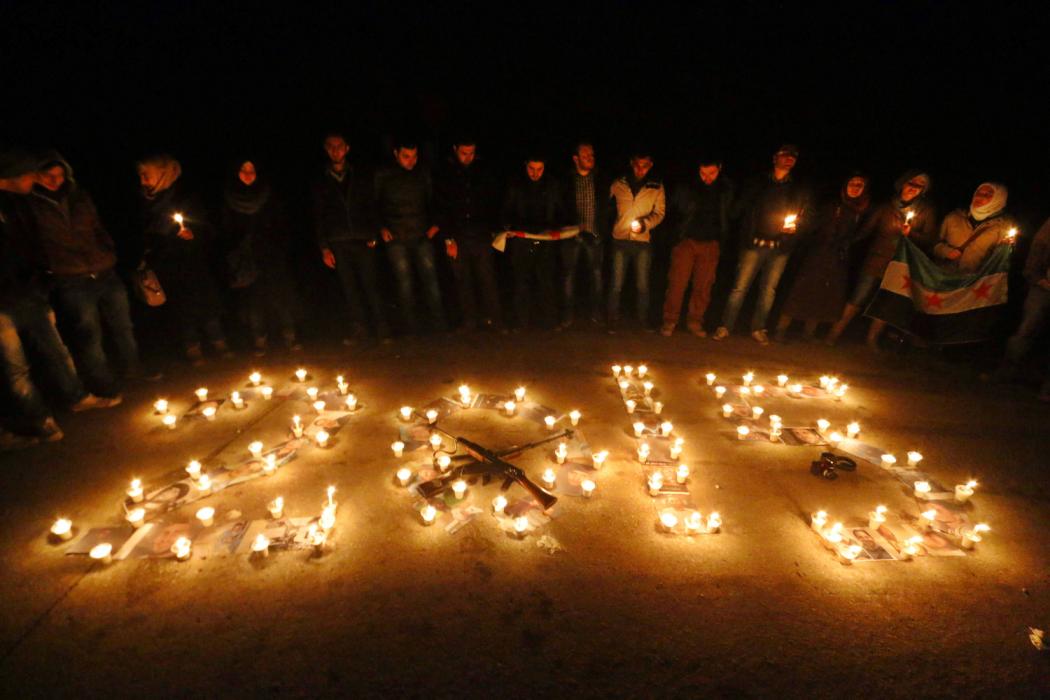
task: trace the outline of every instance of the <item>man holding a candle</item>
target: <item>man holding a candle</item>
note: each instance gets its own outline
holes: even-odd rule
[[[616,205],[616,217],[612,231],[612,274],[607,307],[609,333],[616,333],[620,313],[620,298],[629,265],[634,267],[636,299],[636,318],[641,327],[646,327],[649,308],[649,278],[652,250],[652,231],[665,219],[666,197],[662,182],[657,178],[648,176],[654,164],[651,154],[647,149],[636,148],[630,160],[630,172],[616,180],[611,187],[611,193]]]
[[[751,337],[763,346],[769,343],[766,327],[767,318],[774,301],[777,287],[799,233],[810,226],[809,191],[792,176],[799,152],[796,146],[785,143],[773,156],[773,168],[771,173],[752,182],[743,192],[737,209],[742,213],[739,232],[741,251],[735,282],[723,315],[722,323],[713,336],[713,340],[722,340],[728,337],[754,279],[761,273],[760,285],[751,324]]]

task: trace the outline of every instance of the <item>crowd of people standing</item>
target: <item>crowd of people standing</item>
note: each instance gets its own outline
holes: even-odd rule
[[[800,150],[787,143],[774,151],[769,167],[738,187],[724,175],[719,157],[699,156],[686,179],[668,187],[654,172],[654,157],[646,148],[634,148],[622,174],[600,169],[593,143],[582,139],[563,162],[530,153],[505,184],[478,156],[473,138],[458,138],[437,168],[424,168],[415,141],[397,140],[388,163],[370,173],[354,162],[346,135],[332,131],[322,140],[326,163],[313,181],[311,219],[319,258],[337,277],[345,304],[344,341],[449,331],[455,318],[461,329],[511,333],[530,327],[564,330],[578,323],[577,316],[611,334],[635,328],[672,336],[684,318],[684,331],[701,338],[721,257],[732,252],[738,259],[729,297],[710,338],[719,342],[734,333],[749,290],[756,285],[754,309],[744,331],[760,345],[787,341],[793,321],[802,322],[802,339],[833,345],[873,298],[903,236],[941,265],[959,271],[975,271],[998,244],[1013,244],[1005,185],[980,183],[968,205],[940,217],[930,199],[931,177],[919,169],[902,174],[889,201],[872,203],[870,178],[862,172],[848,173],[835,195],[822,202],[794,173]],[[186,186],[179,161],[167,154],[148,155],[137,163],[141,197],[138,255],[126,280],[117,273],[116,245],[61,153],[9,151],[0,160],[0,246],[0,333],[5,381],[14,409],[3,444],[16,446],[63,436],[32,376],[45,373],[58,401],[80,411],[120,404],[122,381],[157,376],[141,364],[128,293],[165,313],[188,361],[201,364],[207,354],[232,357],[221,311],[223,298],[232,298],[255,355],[265,355],[278,342],[291,353],[301,351],[295,313],[296,286],[288,252],[301,236],[284,198],[253,153],[241,155],[228,168],[218,216],[209,216],[199,195]],[[1050,221],[1036,234],[1024,269],[1028,290],[1022,321],[994,378],[1009,382],[1050,314]],[[661,237],[671,250],[666,288],[657,323],[650,324],[650,287],[654,242]],[[395,281],[396,315],[380,289],[384,263]],[[621,308],[628,277],[634,282],[632,322],[623,322]],[[501,296],[497,255],[508,257],[510,295]],[[871,320],[866,344],[877,352],[885,323]],[[439,276],[446,265],[454,280],[455,300],[443,296]],[[855,251],[864,251],[860,273],[852,280],[848,260]],[[782,296],[777,324],[770,330],[769,317],[778,296]],[[796,270],[789,285],[780,283],[793,255]],[[1050,401],[1050,375],[1039,396]]]

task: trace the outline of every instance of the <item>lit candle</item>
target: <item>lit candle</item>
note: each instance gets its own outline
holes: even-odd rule
[[[191,542],[188,538],[183,536],[178,538],[172,546],[171,551],[175,556],[178,561],[187,561],[191,556],[192,550],[192,546]]]
[[[435,460],[436,465],[443,473],[449,469],[451,462],[451,457],[447,454],[442,453],[437,456]]]
[[[646,443],[642,442],[637,449],[639,461],[643,464],[647,463],[648,458],[650,454],[650,446]]]
[[[640,437],[643,435],[645,428],[645,423],[641,421],[637,421],[633,423],[634,433],[636,437]]]
[[[1005,235],[1005,239],[1009,242],[1011,242],[1015,240],[1018,234],[1018,229],[1014,227],[1010,227]]]
[[[471,396],[469,386],[465,384],[458,386],[458,390],[460,395],[460,399],[464,406],[468,406],[471,402]]]
[[[661,471],[655,471],[648,477],[648,484],[651,497],[652,496],[658,496],[663,486],[663,476]]]
[[[641,224],[636,218],[630,222],[630,228],[633,233],[641,233]]]
[[[268,401],[272,399],[273,393],[273,387],[269,386],[264,386],[260,388],[260,392],[263,398]]]
[[[625,365],[623,368],[623,374],[626,378],[632,376],[634,369],[635,368],[631,365]]]
[[[831,375],[828,379],[827,387],[826,387],[828,391],[834,391],[836,386],[839,382],[838,378]]]
[[[253,555],[259,558],[264,558],[268,556],[269,551],[270,541],[264,534],[260,533],[253,541],[251,547],[251,551]]]
[[[202,492],[206,492],[210,491],[212,487],[210,477],[206,474],[202,474],[197,481],[196,485],[198,490]]]
[[[72,538],[73,532],[71,520],[64,518],[58,518],[53,524],[50,529],[51,535],[61,541],[67,541]]]
[[[621,379],[618,383],[619,388],[622,393],[626,392],[630,386],[630,382],[625,379]]]
[[[308,374],[306,368],[299,368],[294,372],[297,381],[301,382],[305,382],[307,378]]]
[[[821,388],[827,389],[831,378],[826,375],[822,375],[819,380]]]
[[[739,392],[742,397],[746,397],[751,395],[751,389],[745,386],[739,387]]]
[[[395,457],[402,457],[405,445],[402,441],[396,441],[390,445]]]
[[[313,403],[313,407],[315,411],[319,414],[323,413],[326,407],[326,402],[322,400],[318,400]]]
[[[544,422],[548,430],[553,430],[556,422],[556,417],[549,415],[544,418]]]
[[[327,446],[330,436],[328,432],[323,429],[319,429],[315,435],[315,438],[317,446],[323,448]]]
[[[349,385],[344,379],[342,375],[338,375],[337,378],[337,387],[341,395],[346,395],[349,389]]]
[[[307,397],[312,401],[316,400],[319,392],[318,388],[311,386],[306,389]]]
[[[716,374],[712,372],[708,372],[705,376],[706,381],[708,386],[712,386],[716,380]]]
[[[465,480],[459,479],[452,484],[452,488],[455,498],[459,499],[463,499],[465,495],[467,488],[467,484]]]
[[[915,216],[915,212],[909,209],[905,214],[905,224],[910,225],[912,220]]]
[[[581,489],[584,497],[589,499],[592,495],[596,487],[596,482],[590,479],[585,479],[581,481]]]
[[[163,398],[155,400],[154,405],[155,414],[166,414],[169,408],[169,404],[167,400]]]
[[[783,230],[786,232],[795,232],[797,225],[797,214],[790,214],[785,216]]]
[[[963,549],[970,550],[974,549],[977,543],[982,542],[982,533],[990,532],[990,526],[984,523],[978,523],[971,529],[967,529],[962,532],[961,545]]]
[[[660,424],[660,429],[662,437],[666,437],[670,436],[673,430],[673,423],[669,421],[665,421]]]
[[[257,459],[261,457],[263,449],[263,443],[260,441],[253,441],[248,445],[248,449],[250,453],[253,457]]]
[[[670,458],[677,460],[681,454],[682,450],[682,446],[678,444],[673,444],[670,448]]]
[[[648,371],[647,365],[642,364],[637,367],[637,373],[639,378],[644,378]]]
[[[195,394],[199,402],[203,402],[207,400],[208,394],[208,389],[205,387],[201,387],[195,390]]]
[[[789,379],[788,375],[784,374],[779,374],[777,377],[777,382],[779,387],[784,387],[788,384]]]
[[[750,432],[749,427],[745,425],[737,426],[738,439],[742,440],[746,439]]]
[[[860,424],[857,421],[851,422],[847,425],[847,437],[850,439],[855,439],[859,435],[860,429]]]
[[[549,489],[554,489],[556,482],[556,474],[552,468],[546,468],[543,473],[542,478],[543,484]]]
[[[609,454],[607,450],[602,450],[592,455],[592,461],[596,469],[601,469]]]
[[[822,434],[827,432],[830,426],[830,422],[826,419],[822,418],[817,420],[817,424],[818,432]]]
[[[138,503],[142,501],[144,492],[142,486],[141,480],[136,478],[131,481],[126,493],[129,499],[134,503]]]
[[[655,401],[653,404],[653,408],[654,414],[659,415],[662,413],[663,405],[662,401]]]
[[[707,519],[707,529],[708,533],[713,534],[719,533],[722,522],[721,515],[717,512],[711,512]]]
[[[576,409],[570,411],[569,415],[571,424],[573,426],[577,426],[580,420],[582,413],[578,410],[574,410]]]
[[[685,519],[684,523],[686,528],[687,534],[692,535],[698,534],[703,526],[703,518],[701,512],[693,509]]]
[[[688,479],[690,472],[690,470],[688,466],[684,464],[680,464],[676,470],[676,479],[677,483],[681,484],[685,484]]]
[[[509,417],[513,416],[516,410],[516,402],[512,400],[507,400],[503,405],[505,415]]]
[[[185,230],[184,225],[184,221],[185,221],[184,217],[181,213],[177,212],[173,214],[173,220],[178,226],[180,231]]]
[[[842,542],[843,538],[842,534],[843,526],[842,522],[836,522],[829,529],[824,532],[825,544],[830,548],[835,549]]]
[[[293,415],[292,426],[293,435],[297,438],[301,438],[303,434],[304,430],[300,417],[297,415]]]
[[[848,389],[849,388],[847,384],[842,384],[835,389],[834,392],[836,400],[839,401],[844,397]]]
[[[333,485],[329,485],[326,490],[326,507],[333,507],[337,504],[334,500],[334,496],[336,489]]]
[[[763,408],[758,406],[752,407],[752,416],[754,420],[760,419],[764,412]]]
[[[764,385],[756,385],[752,387],[752,391],[757,398],[759,398],[763,395],[764,391]]]
[[[922,499],[927,499],[931,491],[931,484],[927,481],[916,481],[914,484],[914,497]]]
[[[423,524],[429,526],[435,521],[437,514],[437,510],[431,504],[427,504],[420,510],[420,514]]]
[[[779,415],[775,414],[770,414],[768,417],[771,426],[776,427],[780,426],[782,423],[782,419]]]
[[[567,446],[565,442],[560,442],[555,452],[556,460],[558,464],[562,464],[566,461],[567,455]]]
[[[442,444],[442,439],[440,435],[436,432],[432,432],[429,437],[429,443],[431,446],[432,450],[436,451],[441,448]]]
[[[348,393],[344,399],[344,403],[348,411],[355,411],[358,406],[358,399],[354,393]]]
[[[397,470],[396,475],[397,480],[400,486],[407,486],[412,476],[411,470],[406,467],[403,467]]]
[[[230,397],[231,401],[235,408],[240,409],[244,407],[245,403],[239,392],[240,391],[232,391]]]
[[[636,401],[632,399],[625,400],[625,406],[628,414],[633,414],[636,409]]]
[[[324,508],[318,522],[321,529],[326,533],[330,532],[334,528],[335,522],[335,508],[330,506]]]
[[[215,508],[208,506],[199,509],[196,513],[196,517],[204,527],[211,527],[214,523]]]
[[[889,468],[893,467],[896,463],[896,457],[891,454],[883,454],[881,457],[881,464],[883,468]]]
[[[311,524],[307,534],[307,542],[313,546],[315,556],[320,556],[324,553],[327,543],[327,533],[315,524]]]
[[[171,414],[167,414],[162,418],[162,422],[167,428],[172,430],[176,427],[177,419],[175,415]]]
[[[794,396],[798,396],[802,394],[803,388],[802,384],[797,383],[789,385],[788,390],[789,394]]]
[[[521,402],[524,401],[526,394],[526,388],[523,386],[518,386],[514,391],[514,395],[517,402]]]
[[[492,501],[492,509],[494,514],[503,514],[508,503],[506,497],[499,493]]]
[[[920,452],[914,451],[910,451],[907,453],[908,465],[910,467],[915,467],[923,460],[923,456]]]
[[[828,437],[828,442],[832,447],[836,447],[840,444],[843,439],[843,437],[841,433],[837,431],[832,431]]]
[[[828,514],[822,510],[811,515],[811,528],[821,534],[828,520]]]
[[[643,382],[643,390],[645,396],[650,396],[654,386],[653,382],[647,380]]]
[[[214,420],[217,410],[215,406],[210,405],[202,408],[202,414],[208,421]]]
[[[276,458],[275,454],[271,453],[266,455],[263,465],[263,471],[266,476],[272,475],[276,470]]]
[[[406,422],[412,419],[413,412],[413,408],[409,406],[402,406],[399,411],[399,413],[401,420]]]
[[[95,561],[102,564],[108,564],[112,561],[111,557],[112,551],[112,545],[109,543],[100,543],[92,548],[89,553],[90,558]]]
[[[201,463],[196,460],[191,460],[184,469],[192,479],[199,479],[201,472]]]
[[[869,513],[869,529],[876,530],[886,522],[886,514],[888,510],[886,506],[882,505],[878,505],[875,510]]]
[[[936,519],[936,510],[931,508],[921,513],[919,521],[920,525],[921,526],[927,529],[931,528]]]
[[[965,484],[956,485],[955,490],[955,498],[958,503],[966,503],[973,495],[978,482],[974,480],[970,480]]]
[[[671,509],[661,511],[660,516],[659,515],[661,528],[666,532],[672,532],[678,524],[678,517]]]
[[[514,519],[514,530],[517,537],[522,539],[526,535],[529,525],[528,517],[523,516],[519,516]]]
[[[622,371],[622,367],[617,364],[611,365],[611,370],[615,378],[619,377]]]
[[[253,371],[249,376],[249,380],[252,385],[258,387],[262,380],[262,375],[257,371]]]
[[[839,557],[841,562],[848,565],[851,564],[862,551],[862,547],[857,544],[851,544],[838,550]]]
[[[923,541],[922,535],[915,535],[905,540],[904,544],[900,552],[902,560],[909,561],[920,553],[920,547]]]
[[[733,406],[728,403],[722,405],[722,411],[723,417],[728,418],[732,416],[734,411]]]
[[[433,409],[428,409],[425,414],[426,417],[429,424],[433,424],[436,423],[439,414],[437,410]]]
[[[754,373],[750,371],[742,375],[743,386],[750,386],[754,378]]]
[[[145,509],[141,507],[137,507],[127,512],[126,519],[136,530],[144,524]]]
[[[714,389],[716,396],[716,398],[721,399],[723,398],[726,392],[726,387],[722,386],[718,386]]]
[[[278,496],[268,504],[268,510],[272,518],[275,520],[281,519],[283,514],[284,500],[282,496]]]

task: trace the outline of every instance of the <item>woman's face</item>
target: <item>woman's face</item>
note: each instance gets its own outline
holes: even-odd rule
[[[866,179],[859,177],[853,177],[846,183],[846,192],[848,197],[852,199],[859,197],[863,194],[866,187]]]
[[[978,208],[988,204],[993,198],[995,194],[995,189],[989,185],[981,185],[975,192],[972,199],[971,206],[973,208]]]
[[[155,164],[143,164],[138,167],[138,173],[140,180],[140,184],[144,190],[150,192],[154,191],[161,181],[163,176],[163,170]]]
[[[255,167],[253,163],[249,161],[245,161],[241,166],[238,173],[238,176],[241,182],[246,186],[251,186],[256,180],[257,175]]]
[[[914,199],[922,193],[924,186],[921,182],[914,180],[910,180],[904,184],[901,190],[901,199],[905,202],[909,202]]]

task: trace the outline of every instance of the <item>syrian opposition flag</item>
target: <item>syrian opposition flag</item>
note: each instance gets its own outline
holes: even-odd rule
[[[509,238],[519,238],[542,241],[557,241],[572,238],[578,235],[580,231],[579,226],[570,226],[559,229],[555,229],[535,234],[522,231],[513,231],[509,230],[498,233],[493,240],[492,246],[501,253],[505,251],[506,243]]]
[[[972,273],[961,273],[941,268],[905,237],[901,237],[894,258],[887,267],[880,287],[865,314],[935,344],[953,344],[977,342],[987,339],[1007,298],[1008,274],[1012,245],[997,245],[979,270]]]

